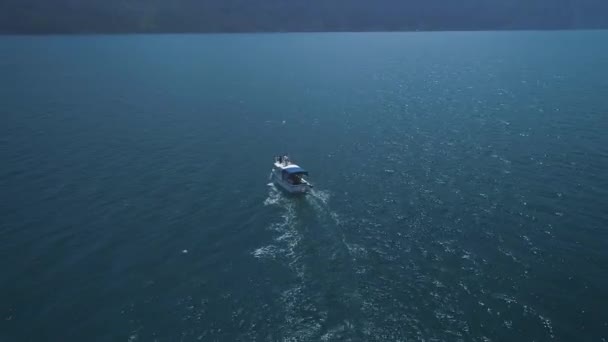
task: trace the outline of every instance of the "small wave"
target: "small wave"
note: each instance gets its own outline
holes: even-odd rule
[[[552,339],[553,338],[554,338],[553,328],[551,322],[551,320],[539,314],[538,315],[538,316],[542,323],[545,328],[546,329],[547,329]]]
[[[503,301],[508,305],[514,304],[518,304],[517,300],[514,298],[505,294],[498,294],[494,297]]]
[[[267,258],[272,259],[276,258],[277,253],[281,252],[280,251],[276,246],[272,245],[268,245],[268,246],[261,247],[252,252],[252,255],[257,258]]]
[[[329,213],[335,224],[339,226],[342,225],[342,221],[340,217],[336,212],[330,211],[330,213]]]
[[[357,257],[362,258],[367,257],[367,251],[363,246],[353,243],[348,243],[344,242],[348,250],[350,255],[356,258]]]
[[[521,262],[512,252],[501,247],[498,247],[498,251],[504,255],[510,257],[512,261],[516,263],[521,264]]]
[[[525,315],[531,314],[532,316],[536,316],[540,321],[543,326],[547,331],[549,334],[551,338],[555,338],[554,333],[553,327],[550,319],[544,316],[539,313],[532,307],[524,304],[523,306],[522,304],[523,310]]]
[[[438,242],[443,248],[445,253],[451,254],[455,254],[456,252],[456,250],[454,246],[454,240],[445,240],[443,241],[438,241]],[[462,256],[463,259],[467,259],[470,258],[470,255],[466,255],[466,254]]]

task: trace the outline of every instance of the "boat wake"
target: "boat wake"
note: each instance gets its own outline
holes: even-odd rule
[[[330,197],[330,195],[328,191],[313,189],[312,189],[308,195],[308,198],[313,198],[319,201],[325,205],[327,205],[329,201]]]
[[[280,219],[269,225],[268,229],[276,233],[271,244],[259,248],[252,252],[253,256],[259,259],[274,260],[284,263],[293,273],[296,281],[289,287],[282,291],[278,298],[284,311],[283,315],[284,321],[280,329],[285,340],[314,340],[316,336],[320,336],[320,332],[324,318],[323,313],[319,314],[317,305],[307,293],[310,280],[306,272],[306,266],[301,246],[303,235],[298,228],[301,220],[296,213],[297,200],[284,195],[274,184],[270,183],[268,196],[264,201],[264,206],[280,209]],[[311,319],[310,314],[315,313],[320,316],[315,319]]]
[[[328,220],[333,231],[347,249],[352,258],[353,245],[347,242],[347,241],[343,231],[344,225],[344,221],[340,215],[336,211],[332,210],[329,204],[330,197],[330,193],[327,191],[313,189],[307,196],[306,199],[307,203],[313,207],[319,219]]]
[[[269,224],[267,229],[274,232],[273,242],[252,252],[253,257],[263,260],[270,260],[286,265],[294,274],[293,283],[282,291],[277,298],[284,311],[282,315],[284,319],[280,329],[283,340],[317,340],[328,339],[332,336],[340,336],[347,333],[347,329],[342,327],[343,323],[327,325],[328,316],[333,309],[318,301],[315,288],[319,286],[320,276],[326,272],[327,268],[318,264],[319,260],[336,261],[345,267],[334,270],[338,278],[343,279],[338,273],[343,273],[346,279],[352,279],[355,274],[352,266],[354,260],[351,252],[354,248],[346,242],[343,226],[343,219],[330,206],[330,192],[314,188],[303,197],[288,196],[274,185],[269,183],[267,197],[263,203],[266,208],[278,211],[274,222]],[[356,289],[346,284],[343,288],[352,288],[341,295],[339,301],[343,307],[352,307],[351,301],[358,296]],[[309,253],[313,245],[316,250],[314,254]]]
[[[273,183],[269,183],[266,185],[270,188],[268,197],[264,200],[264,205],[267,206],[278,204],[278,203],[281,199],[281,195],[280,193]]]
[[[318,217],[322,217],[324,215],[332,216],[333,213],[330,208],[328,203],[329,203],[330,196],[329,192],[321,190],[312,189],[307,195],[305,199],[308,204],[314,209]]]
[[[269,227],[270,230],[277,232],[274,243],[269,245],[258,248],[251,254],[257,258],[263,258],[274,259],[281,256],[288,257],[295,255],[295,250],[301,238],[295,227],[296,216],[295,211],[295,205],[281,194],[280,190],[276,188],[274,184],[268,183],[269,191],[268,197],[264,201],[264,206],[275,206],[281,209],[280,221],[272,223]]]

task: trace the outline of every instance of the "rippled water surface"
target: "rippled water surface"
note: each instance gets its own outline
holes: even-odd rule
[[[608,296],[608,137],[608,32],[571,32],[102,36],[80,37],[0,37],[0,341],[490,341],[605,341],[608,337],[608,322],[605,307]],[[267,182],[273,155],[287,152],[310,173],[316,189],[307,197],[289,197]]]

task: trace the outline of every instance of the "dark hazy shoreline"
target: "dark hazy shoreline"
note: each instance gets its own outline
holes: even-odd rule
[[[20,36],[24,37],[65,36],[103,36],[126,35],[139,35],[143,36],[150,35],[232,35],[237,34],[268,35],[320,33],[335,34],[349,34],[368,33],[372,34],[376,33],[380,34],[385,33],[454,33],[477,32],[492,32],[496,33],[519,32],[549,32],[572,31],[603,31],[608,30],[608,28],[563,28],[541,29],[528,28],[514,29],[489,29],[467,30],[396,30],[390,31],[386,30],[368,31],[272,31],[245,31],[217,32],[126,32],[53,32],[31,33],[24,32],[14,33],[0,32],[0,37]]]
[[[330,2],[321,0],[295,0],[287,2],[282,0],[181,0],[152,2],[140,0],[91,0],[84,2],[68,0],[0,0],[0,34],[97,34],[156,33],[260,33],[291,32],[377,32],[547,30],[594,29],[608,28],[608,2],[600,0],[512,0],[507,2],[494,0],[462,0],[455,2],[440,0],[376,0],[334,0]]]

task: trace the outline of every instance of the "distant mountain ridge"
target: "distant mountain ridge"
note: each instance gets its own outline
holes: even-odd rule
[[[608,28],[608,0],[393,0],[126,0],[0,0],[0,33],[21,33],[30,34],[63,33],[227,32],[333,31],[466,30],[553,29]]]

